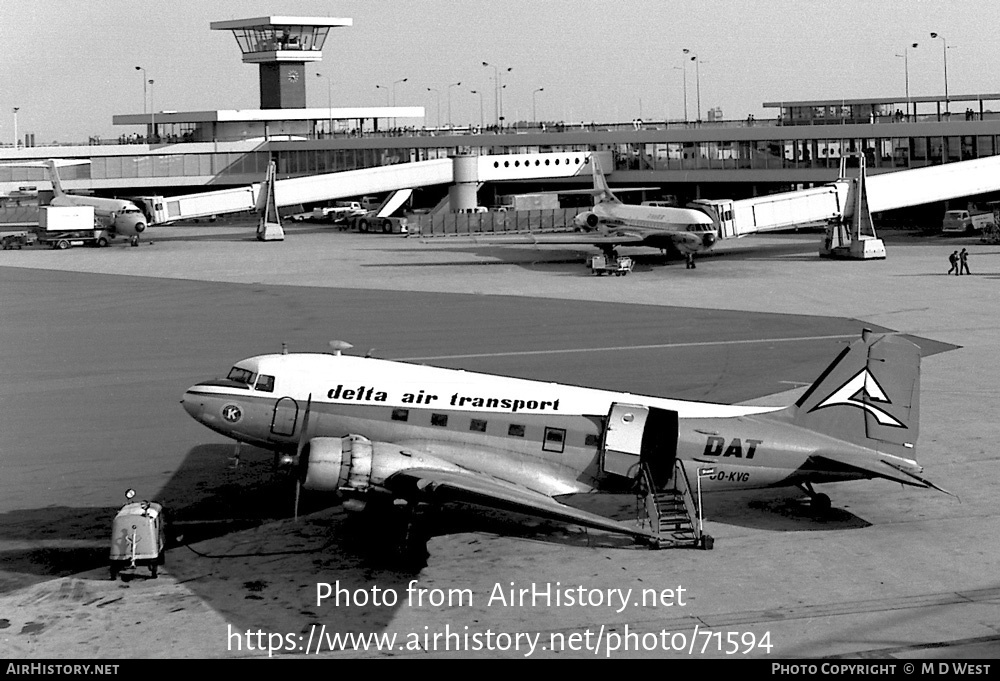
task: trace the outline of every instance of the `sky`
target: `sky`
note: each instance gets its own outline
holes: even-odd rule
[[[486,125],[495,121],[494,68],[481,66],[484,61],[503,69],[503,112],[508,122],[532,118],[533,105],[540,120],[619,122],[684,118],[684,84],[686,80],[688,115],[694,119],[699,95],[703,118],[709,108],[720,107],[725,119],[774,117],[762,102],[888,96],[903,101],[907,71],[911,96],[944,93],[944,49],[946,44],[949,94],[1000,93],[1000,41],[996,37],[996,0],[844,0],[820,3],[809,0],[420,0],[271,0],[169,0],[2,0],[0,12],[0,143],[13,142],[13,107],[18,107],[18,133],[35,132],[36,143],[85,142],[92,134],[111,139],[140,129],[112,124],[112,115],[143,112],[143,76],[134,66],[144,67],[154,110],[259,109],[258,67],[243,62],[232,32],[209,30],[210,22],[271,15],[326,16],[354,19],[351,27],[332,29],[319,64],[307,64],[307,106],[326,107],[329,91],[334,106],[383,106],[394,82],[397,106],[425,106],[427,126],[448,122],[449,99],[453,124],[480,123],[480,90]]]

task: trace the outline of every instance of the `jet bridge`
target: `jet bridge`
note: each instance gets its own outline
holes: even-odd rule
[[[455,181],[454,158],[445,158],[299,177],[275,181],[275,202],[278,208],[370,194],[375,194],[438,184],[450,184]],[[478,181],[523,180],[590,175],[590,151],[477,156],[474,171]],[[249,186],[165,198],[164,214],[156,216],[158,223],[198,218],[221,214],[255,210],[262,184],[255,183]],[[610,152],[600,152],[609,156],[600,160],[610,164]]]

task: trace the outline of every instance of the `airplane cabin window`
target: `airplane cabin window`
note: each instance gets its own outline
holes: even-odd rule
[[[448,416],[443,414],[431,414],[431,426],[437,426],[446,427],[448,422]]]
[[[472,419],[470,423],[470,431],[482,432],[486,432],[487,421],[479,419]]]
[[[255,387],[257,391],[274,392],[274,376],[260,375],[257,380]]]
[[[543,450],[553,452],[560,453],[564,451],[566,430],[559,428],[546,427],[543,440]]]
[[[392,420],[397,421],[408,421],[408,417],[409,409],[394,409],[391,416]]]
[[[510,424],[508,431],[508,435],[516,437],[525,437],[525,426],[517,424]]]

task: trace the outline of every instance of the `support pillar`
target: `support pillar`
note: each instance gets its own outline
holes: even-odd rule
[[[454,183],[449,189],[450,212],[455,212],[459,210],[474,208],[478,205],[477,194],[480,183],[478,177],[478,157],[473,155],[461,154],[452,157]]]

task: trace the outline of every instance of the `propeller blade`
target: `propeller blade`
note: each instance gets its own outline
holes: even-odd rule
[[[307,403],[300,430],[300,435],[297,447],[296,456],[296,461],[299,469],[296,478],[295,500],[293,517],[296,522],[298,518],[298,513],[302,480],[305,470],[305,463],[302,459],[302,454],[309,439],[309,434],[308,429],[311,410],[311,403],[312,393],[308,394]]]

